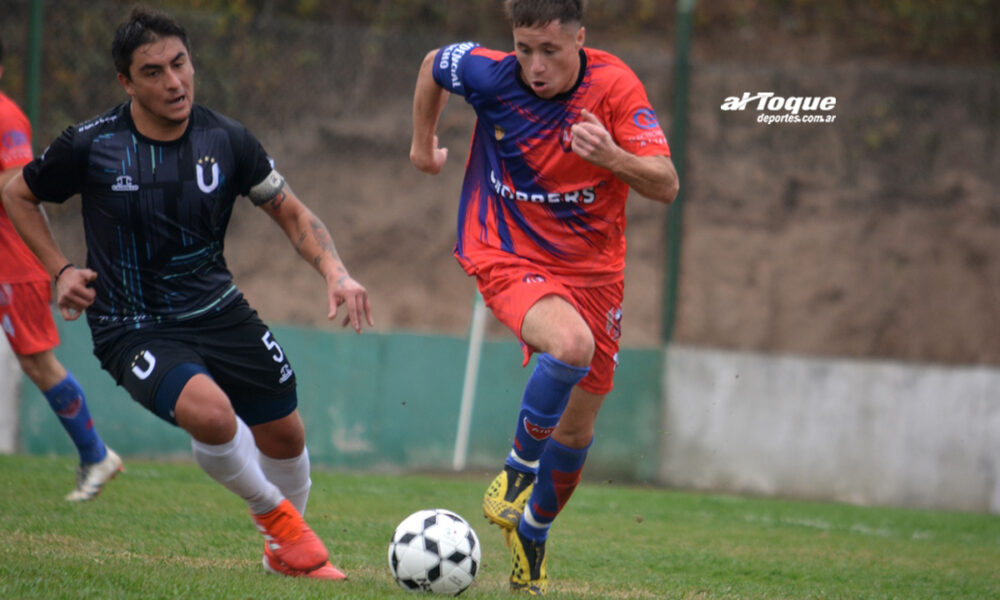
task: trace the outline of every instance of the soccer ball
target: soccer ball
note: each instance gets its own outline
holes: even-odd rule
[[[388,548],[388,559],[390,568],[397,583],[407,590],[450,595],[458,595],[471,585],[479,569],[481,560],[481,548],[477,535],[468,522],[454,512],[443,509],[429,509],[416,512],[404,519],[395,530]]]

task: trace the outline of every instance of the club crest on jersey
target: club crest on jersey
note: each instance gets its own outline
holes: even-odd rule
[[[133,183],[131,176],[125,175],[120,175],[116,177],[115,183],[111,187],[112,190],[118,192],[134,192],[139,190],[139,186]]]
[[[494,125],[494,134],[496,141],[500,141],[504,138],[506,133],[503,127],[499,125]]]
[[[561,147],[562,147],[563,151],[568,153],[572,151],[572,139],[573,139],[571,126],[567,125],[562,128],[559,138]]]
[[[196,179],[200,190],[204,193],[208,194],[214,191],[218,187],[220,178],[219,166],[214,157],[206,156],[198,159],[196,166]],[[210,167],[211,173],[211,181],[206,184],[205,177],[205,169]]]
[[[4,148],[11,149],[26,145],[29,143],[26,135],[19,131],[12,131],[5,134],[2,138],[2,144]]]
[[[528,273],[522,278],[522,282],[527,284],[542,283],[546,281],[545,277],[541,275],[533,273]]]
[[[527,433],[533,438],[540,441],[549,438],[555,429],[555,426],[543,427],[530,422],[527,417],[523,417],[523,424]]]

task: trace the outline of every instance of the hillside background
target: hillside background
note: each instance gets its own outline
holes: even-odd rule
[[[697,3],[684,196],[682,256],[675,342],[696,346],[823,356],[871,357],[954,364],[1000,364],[1000,7],[991,1],[738,0]],[[188,28],[197,71],[197,100],[243,121],[260,138],[294,189],[327,224],[349,269],[370,291],[378,329],[465,334],[475,288],[451,256],[457,198],[474,115],[461,98],[451,98],[442,120],[440,137],[451,152],[445,171],[435,178],[421,174],[408,164],[412,86],[421,58],[431,48],[467,38],[501,50],[511,47],[500,1],[163,1]],[[36,135],[39,150],[68,125],[85,119],[124,99],[107,55],[112,33],[130,5],[102,0],[85,3],[46,3],[42,99]],[[231,224],[225,253],[240,287],[267,321],[335,329],[326,319],[325,287],[268,218],[245,202]],[[646,0],[591,1],[587,44],[617,52],[642,78],[669,138],[674,106],[675,2]],[[629,242],[623,345],[658,345],[662,311],[666,208],[634,195],[628,202]],[[835,123],[759,125],[754,111],[723,112],[724,98],[762,91],[788,96],[835,96]],[[6,50],[3,90],[23,106],[29,1],[5,0],[0,28]],[[84,258],[77,200],[48,210],[64,250],[77,261]],[[490,335],[510,335],[493,322]]]

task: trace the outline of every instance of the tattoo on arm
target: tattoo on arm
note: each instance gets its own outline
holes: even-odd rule
[[[310,229],[312,232],[312,236],[318,246],[318,252],[313,258],[314,267],[319,268],[323,258],[328,256],[338,261],[340,260],[331,236],[325,225],[317,218],[313,216],[310,219]],[[343,271],[342,266],[339,270]]]
[[[284,203],[288,196],[284,188],[277,192],[277,193],[268,203],[269,208],[276,214],[280,213],[280,209],[282,204]]]

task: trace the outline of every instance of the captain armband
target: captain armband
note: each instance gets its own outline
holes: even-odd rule
[[[285,181],[282,175],[277,170],[272,169],[270,173],[259,183],[251,188],[248,195],[250,199],[255,206],[260,206],[272,200],[284,187]]]

